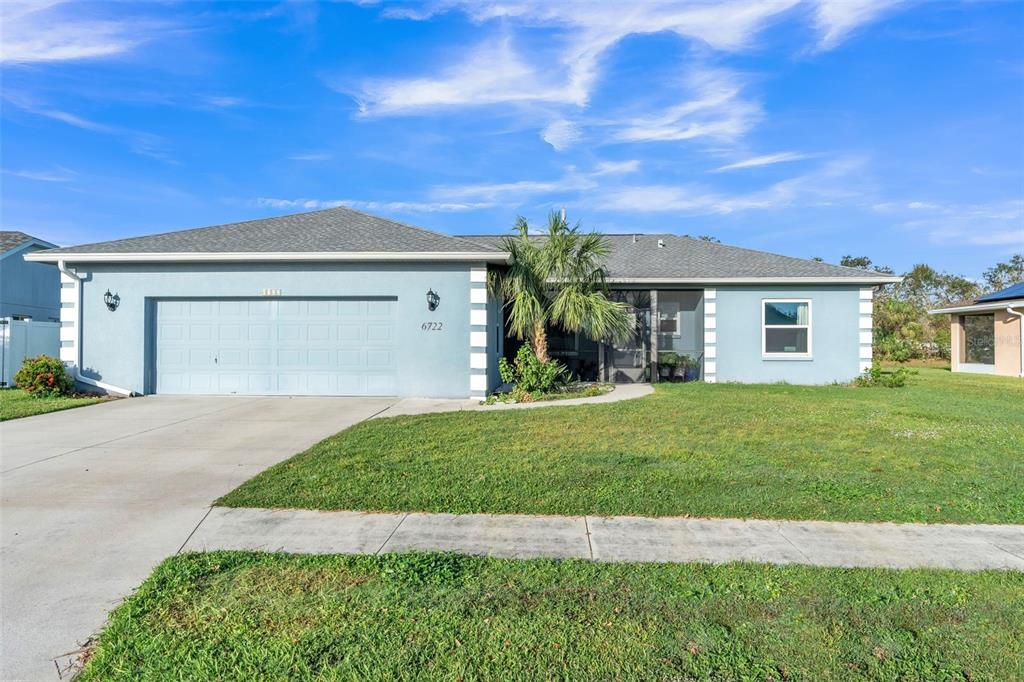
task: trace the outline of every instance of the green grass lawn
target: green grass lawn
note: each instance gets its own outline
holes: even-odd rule
[[[260,474],[218,501],[229,506],[493,513],[627,515],[678,515],[836,520],[1024,523],[1024,382],[1014,378],[957,374],[925,367],[902,389],[693,383],[660,385],[651,397],[611,404],[507,411],[450,413],[375,420],[357,425]]]
[[[544,679],[731,679],[770,680],[927,679],[1004,680],[1024,678],[1024,573],[1008,572],[962,573],[924,570],[838,569],[740,564],[718,566],[500,560],[433,554],[345,557],[219,552],[176,556],[165,561],[131,598],[116,610],[80,680],[193,679],[239,680]]]
[[[0,389],[0,421],[13,419],[47,413],[97,403],[107,398],[98,396],[44,397],[35,397],[19,389],[9,388],[11,389]]]

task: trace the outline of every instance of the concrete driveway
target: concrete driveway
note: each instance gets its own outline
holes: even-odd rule
[[[395,399],[275,397],[151,397],[123,400],[7,422],[0,425],[0,602],[2,606],[2,641],[0,645],[0,680],[58,680],[58,666],[64,668],[87,638],[103,626],[107,614],[165,558],[177,552],[209,511],[211,502],[260,471],[304,449],[327,436],[389,408]]]

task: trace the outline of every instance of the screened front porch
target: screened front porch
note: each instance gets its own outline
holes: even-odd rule
[[[634,336],[620,343],[602,343],[591,340],[578,333],[569,333],[556,329],[549,332],[548,344],[549,354],[563,363],[581,380],[623,383],[700,380],[703,376],[704,354],[704,325],[703,290],[681,289],[620,289],[610,292],[614,299],[627,304],[635,321]]]

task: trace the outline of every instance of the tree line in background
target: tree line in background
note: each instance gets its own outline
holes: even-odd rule
[[[1014,254],[1005,262],[998,262],[992,267],[984,271],[982,283],[958,275],[939,271],[926,264],[918,264],[902,275],[903,281],[896,284],[888,284],[876,288],[874,307],[874,349],[879,357],[899,361],[932,357],[950,358],[950,326],[946,315],[931,315],[926,311],[948,305],[973,300],[984,294],[1004,289],[1016,283],[1024,282],[1024,254]],[[839,265],[892,274],[896,274],[891,267],[875,265],[868,257],[843,256]]]

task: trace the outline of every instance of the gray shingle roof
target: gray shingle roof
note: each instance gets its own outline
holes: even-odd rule
[[[672,234],[605,235],[611,246],[608,263],[609,279],[622,280],[767,278],[805,278],[812,279],[855,278],[863,279],[878,276],[883,282],[892,276],[884,274],[721,244]],[[485,235],[464,237],[480,244],[500,248],[501,236]]]
[[[498,251],[488,245],[434,232],[341,207],[324,210],[97,243],[49,250],[47,254],[69,254],[220,253],[408,253],[458,253]]]
[[[414,253],[445,254],[501,254],[501,235],[450,236],[340,207],[324,210],[49,250],[42,252],[46,256],[66,256],[73,261],[76,254],[94,254],[100,256],[129,256],[147,254],[356,254],[399,254]],[[610,278],[614,280],[688,280],[762,278],[834,279],[839,278],[886,281],[892,279],[888,275],[709,242],[671,234],[605,235],[612,246],[608,266]]]
[[[0,231],[0,252],[5,252],[18,246],[34,239],[33,237],[25,233],[18,231]]]

